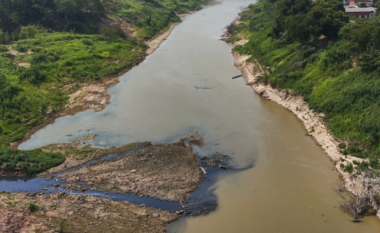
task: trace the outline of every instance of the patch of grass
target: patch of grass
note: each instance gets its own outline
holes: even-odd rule
[[[60,233],[64,233],[66,229],[66,222],[63,220],[59,222],[58,228],[57,232]]]
[[[28,206],[29,211],[33,213],[41,209],[41,207],[31,202],[30,202]]]

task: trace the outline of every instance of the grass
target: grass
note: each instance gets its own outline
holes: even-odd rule
[[[323,112],[325,116],[324,120],[328,128],[335,137],[348,142],[348,147],[343,153],[363,158],[380,158],[380,104],[380,81],[376,72],[369,72],[362,69],[359,65],[354,66],[355,58],[361,56],[362,52],[354,51],[354,43],[348,39],[340,38],[333,40],[320,39],[303,43],[287,41],[286,37],[272,38],[270,34],[275,23],[276,13],[276,5],[266,0],[262,0],[251,6],[243,13],[242,23],[237,28],[237,32],[231,36],[230,41],[237,41],[244,35],[249,37],[249,42],[242,46],[236,46],[235,51],[252,55],[251,60],[256,60],[267,67],[271,67],[270,71],[257,81],[268,83],[274,87],[286,89],[291,93],[302,95],[312,109],[319,113]]]
[[[116,74],[138,63],[145,55],[146,46],[142,41],[128,40],[115,36],[91,35],[77,34],[61,32],[48,33],[41,27],[33,39],[18,40],[16,44],[0,47],[0,67],[1,71],[0,78],[0,99],[1,103],[0,110],[0,164],[3,168],[12,169],[21,169],[29,174],[34,174],[46,170],[52,166],[56,166],[64,161],[64,156],[56,154],[46,154],[39,150],[27,152],[7,149],[10,143],[23,139],[25,134],[34,127],[42,123],[49,117],[62,111],[68,100],[67,96],[72,90],[65,88],[66,85],[76,83],[76,84],[99,80],[104,77]],[[21,62],[30,64],[30,69],[18,66]],[[21,52],[16,55],[11,55],[8,50]]]
[[[148,40],[153,38],[172,23],[180,22],[180,18],[175,14],[187,13],[194,10],[199,10],[203,4],[209,1],[207,0],[182,0],[178,1],[172,0],[148,1],[127,0],[122,0],[115,2],[109,2],[104,4],[106,11],[112,16],[112,14],[117,15],[129,23],[131,23],[137,30],[137,37]]]
[[[105,77],[115,75],[137,64],[144,58],[147,46],[143,41],[153,38],[172,23],[181,21],[178,14],[200,9],[202,4],[209,0],[166,0],[152,1],[130,0],[120,0],[118,1],[100,1],[102,6],[100,10],[86,12],[82,10],[78,11],[68,19],[63,20],[62,14],[57,14],[54,7],[38,1],[33,3],[31,14],[25,15],[24,8],[30,10],[29,2],[4,5],[5,13],[0,16],[0,22],[6,22],[0,30],[0,165],[0,169],[15,170],[22,170],[30,175],[44,171],[65,161],[65,156],[59,153],[46,153],[40,150],[24,151],[8,149],[11,142],[22,140],[27,132],[63,111],[68,100],[68,95],[79,88],[79,84],[100,80]],[[127,39],[123,31],[119,28],[111,28],[104,24],[105,15],[117,22],[119,16],[137,30],[137,39]],[[10,18],[20,18],[19,22],[7,23]],[[78,34],[74,32],[89,33],[103,33],[101,34]],[[67,32],[54,32],[54,30],[64,30]],[[26,21],[33,25],[25,25]],[[44,26],[36,26],[37,22]]]

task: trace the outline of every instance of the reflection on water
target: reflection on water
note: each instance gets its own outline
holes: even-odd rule
[[[99,135],[95,142],[95,146],[119,145],[137,141],[152,141],[156,143],[171,141],[196,131],[205,138],[206,147],[201,153],[208,154],[219,152],[230,155],[240,168],[255,161],[255,167],[243,172],[221,177],[219,181],[213,188],[218,197],[219,207],[217,211],[205,217],[183,219],[169,228],[174,232],[356,232],[379,232],[380,222],[373,217],[365,218],[363,224],[351,224],[349,217],[338,209],[339,196],[332,191],[331,187],[338,179],[338,175],[333,169],[332,164],[311,138],[306,137],[302,124],[289,112],[274,104],[260,99],[241,79],[230,79],[240,73],[233,65],[233,59],[230,53],[231,47],[219,40],[225,26],[235,18],[243,6],[254,2],[251,0],[218,0],[216,4],[211,5],[185,19],[155,53],[151,55],[142,63],[120,78],[120,84],[108,90],[112,97],[112,103],[103,111],[99,113],[85,112],[69,117],[60,118],[54,123],[37,132],[31,139],[21,145],[22,150],[58,142],[65,142],[88,133]],[[208,87],[203,89],[195,87]]]

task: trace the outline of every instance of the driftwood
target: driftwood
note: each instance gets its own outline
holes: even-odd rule
[[[195,86],[196,89],[213,89],[210,87],[201,87]]]
[[[232,79],[236,79],[237,78],[242,77],[242,75],[238,75],[233,77],[232,78]]]

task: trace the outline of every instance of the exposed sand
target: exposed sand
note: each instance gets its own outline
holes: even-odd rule
[[[153,53],[170,35],[175,27],[176,26],[182,22],[178,22],[180,23],[175,23],[171,24],[167,30],[163,33],[151,40],[146,43],[149,47],[147,51],[145,52],[149,55]],[[181,21],[187,16],[195,12],[193,12],[186,14],[182,14],[178,15],[181,19]]]
[[[173,23],[173,24],[169,26],[168,30],[167,30],[163,33],[153,39],[154,40],[149,41],[146,43],[149,47],[146,52],[149,55],[153,53],[161,44],[162,43],[169,37],[175,26],[179,24],[180,23]]]
[[[319,114],[310,109],[308,103],[304,101],[302,96],[291,94],[286,90],[270,87],[272,86],[261,83],[256,83],[257,78],[264,74],[267,69],[256,61],[252,62],[246,61],[252,56],[232,52],[235,59],[234,65],[241,70],[247,84],[251,86],[253,90],[266,99],[275,102],[291,111],[295,115],[302,121],[307,131],[309,136],[313,137],[316,141],[330,158],[336,166],[336,168],[340,173],[345,183],[345,186],[348,191],[355,195],[361,194],[363,186],[363,181],[368,184],[374,187],[374,190],[380,191],[380,188],[375,179],[371,179],[363,176],[364,175],[352,176],[355,172],[355,170],[351,173],[345,172],[339,165],[343,163],[344,165],[355,160],[359,162],[368,161],[368,159],[362,159],[348,155],[346,156],[342,154],[339,148],[340,141],[333,136],[329,131],[322,120],[323,114]],[[248,40],[242,40],[232,45],[244,45]],[[373,207],[377,210],[380,208],[373,202]],[[380,219],[380,210],[377,215]]]

